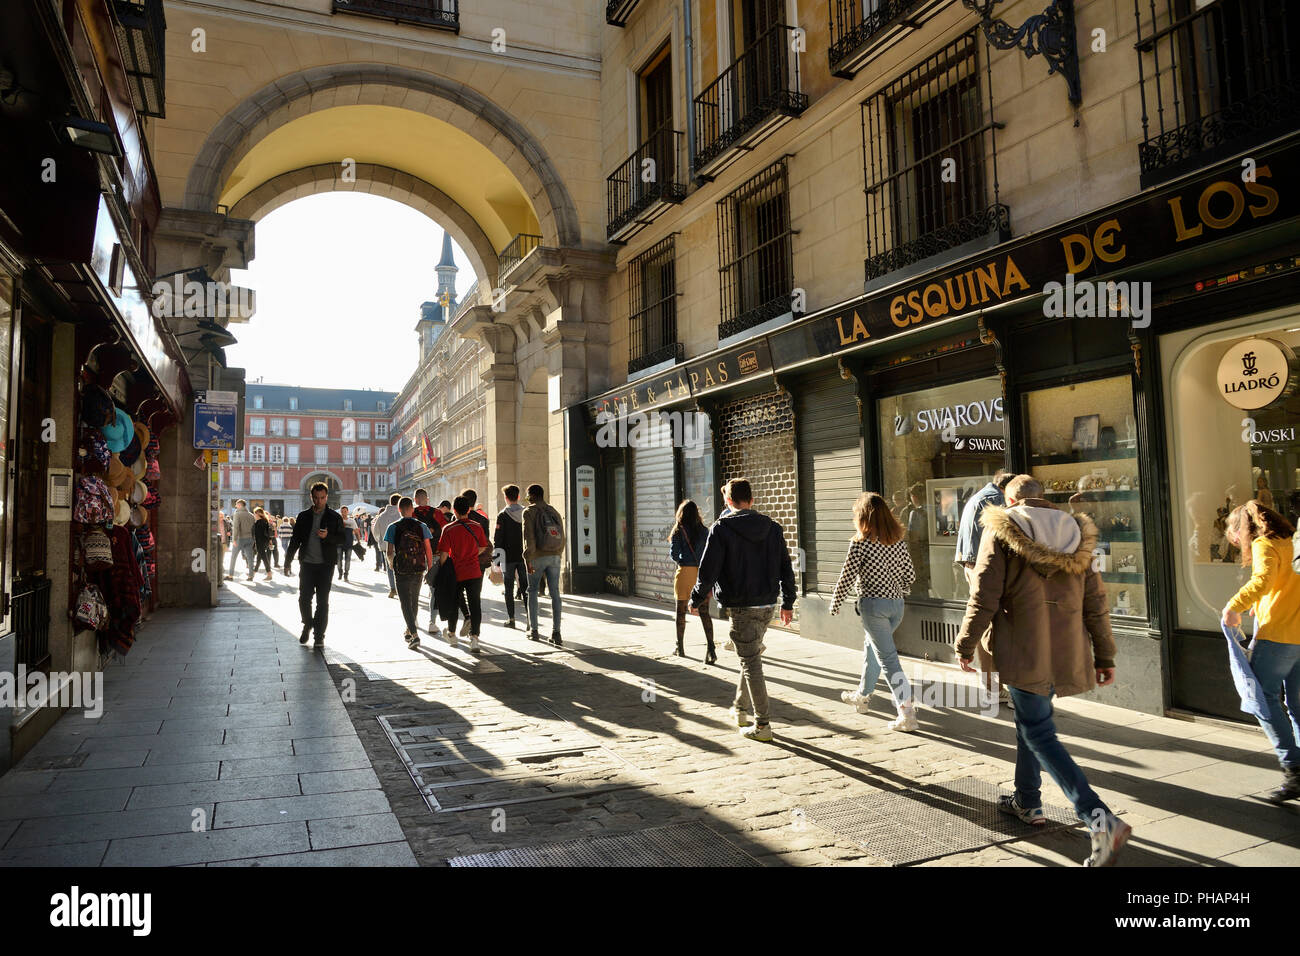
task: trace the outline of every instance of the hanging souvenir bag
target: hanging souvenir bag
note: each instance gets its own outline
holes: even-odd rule
[[[91,570],[101,570],[110,569],[113,563],[111,542],[103,530],[96,527],[86,533],[82,541],[86,567]]]
[[[72,519],[83,524],[103,524],[112,520],[113,500],[108,487],[102,479],[96,476],[82,476],[78,483]]]
[[[109,617],[109,610],[102,594],[98,587],[94,585],[88,585],[79,592],[74,616],[77,623],[91,629],[98,630],[107,625]]]

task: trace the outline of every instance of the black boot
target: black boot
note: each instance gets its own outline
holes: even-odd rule
[[[1284,779],[1281,787],[1269,793],[1265,799],[1274,804],[1279,805],[1294,799],[1300,798],[1300,768],[1289,768],[1284,771]]]
[[[312,629],[312,624],[308,623],[303,625],[299,640],[300,644],[305,644],[308,642]]]
[[[717,659],[715,646],[711,637],[708,640],[707,650],[704,663],[707,665],[715,664]]]
[[[682,657],[686,657],[684,650],[683,639],[680,635],[677,639],[675,652],[675,656]]]

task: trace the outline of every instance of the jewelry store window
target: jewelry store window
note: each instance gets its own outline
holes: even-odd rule
[[[1044,484],[1044,497],[1071,514],[1088,514],[1097,525],[1100,537],[1094,558],[1106,587],[1111,616],[1144,619],[1148,616],[1147,580],[1138,468],[1137,432],[1131,380],[1128,374],[1032,391],[1024,396],[1029,472]]]
[[[1001,385],[997,376],[881,398],[878,403],[883,493],[906,530],[908,546],[917,578],[911,589],[911,598],[965,601],[968,593],[964,575],[955,563],[958,524],[963,506],[1005,462],[1006,436]]]
[[[1240,321],[1162,337],[1161,351],[1168,366],[1166,391],[1175,554],[1177,621],[1181,628],[1218,632],[1221,609],[1250,575],[1241,565],[1241,552],[1223,536],[1228,512],[1253,498],[1281,514],[1294,525],[1300,517],[1300,372],[1295,357],[1300,350],[1300,315],[1292,311],[1265,321]]]

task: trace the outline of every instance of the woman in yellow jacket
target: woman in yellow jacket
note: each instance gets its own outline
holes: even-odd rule
[[[1234,510],[1229,517],[1225,536],[1243,552],[1243,564],[1252,568],[1252,577],[1234,596],[1223,609],[1222,620],[1227,627],[1241,626],[1241,612],[1254,606],[1257,623],[1251,665],[1262,686],[1270,717],[1258,719],[1279,757],[1284,774],[1282,786],[1267,796],[1270,801],[1278,804],[1300,797],[1300,726],[1297,722],[1297,707],[1300,703],[1300,575],[1292,570],[1294,527],[1281,515],[1254,499]],[[1283,710],[1283,695],[1288,709]]]

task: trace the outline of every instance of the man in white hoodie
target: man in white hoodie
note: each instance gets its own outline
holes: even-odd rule
[[[521,491],[517,485],[509,484],[501,490],[507,504],[497,515],[493,538],[493,564],[503,570],[507,619],[503,626],[510,628],[515,628],[515,614],[516,582],[518,586],[517,594],[520,600],[527,601],[527,588],[526,567],[523,557],[523,518],[524,508],[519,502]]]
[[[1087,514],[1070,515],[1043,498],[1042,484],[1030,475],[1017,475],[1004,490],[1007,508],[987,504],[980,517],[983,529],[966,613],[954,646],[962,670],[974,673],[971,662],[976,646],[990,628],[994,669],[1014,699],[1017,746],[1014,794],[1001,798],[999,808],[1033,826],[1047,823],[1041,804],[1041,772],[1045,768],[1074,805],[1077,816],[1091,828],[1092,852],[1085,866],[1110,866],[1131,834],[1131,827],[1118,819],[1101,800],[1058,738],[1053,719],[1052,697],[1077,694],[1114,682],[1116,648],[1111,629],[1105,589],[1092,556],[1100,534]]]
[[[372,532],[376,541],[382,542],[389,526],[402,518],[398,505],[401,495],[395,493],[390,496],[389,504],[375,519]],[[397,599],[395,575],[390,563],[385,560],[384,564],[390,586],[389,598]]]

